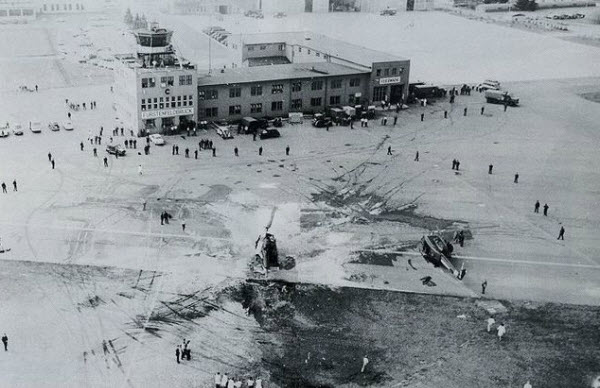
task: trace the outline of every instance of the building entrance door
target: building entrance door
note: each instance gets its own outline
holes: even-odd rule
[[[313,0],[305,0],[305,12],[313,12]]]
[[[220,5],[219,8],[219,13],[222,14],[226,14],[228,13],[228,9],[227,5]]]
[[[390,95],[390,103],[395,104],[399,102],[403,102],[402,99],[403,95],[404,85],[402,84],[400,85],[393,85],[391,86]]]

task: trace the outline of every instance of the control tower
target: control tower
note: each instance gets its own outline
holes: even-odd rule
[[[132,130],[140,136],[156,133],[172,135],[194,129],[197,118],[197,67],[178,56],[171,43],[173,31],[159,27],[157,23],[152,23],[148,29],[133,30],[137,45],[135,54],[116,55],[120,65],[115,67],[114,102],[118,126],[122,126]]]

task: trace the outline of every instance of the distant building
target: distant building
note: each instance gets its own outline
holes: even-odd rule
[[[249,9],[256,9],[254,0],[168,0],[167,12],[175,14],[211,14],[215,13],[224,14],[228,14],[241,13]]]
[[[117,55],[119,62],[115,68],[115,77],[113,89],[114,95],[114,107],[117,114],[118,120],[141,136],[154,133],[172,134],[175,128],[185,127],[190,121],[197,121],[197,72],[196,67],[178,58],[171,44],[172,31],[160,28],[155,25],[148,30],[138,30],[134,32],[137,42],[137,55]]]
[[[105,1],[101,0],[37,0],[39,13],[46,14],[78,13],[88,13],[99,12],[104,9]]]
[[[0,0],[0,20],[30,20],[35,19],[36,16],[37,4],[34,0]]]
[[[322,35],[309,33],[277,33],[240,35],[231,37],[239,52],[243,66],[198,77],[198,113],[201,120],[211,120],[222,119],[235,120],[245,116],[281,116],[291,112],[321,112],[331,107],[378,104],[382,101],[394,103],[403,103],[408,95],[410,60],[351,44]]]

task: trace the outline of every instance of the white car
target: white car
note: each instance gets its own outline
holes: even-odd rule
[[[489,90],[500,90],[499,85],[486,83],[485,82],[480,84],[478,84],[476,89],[481,92]]]
[[[31,132],[36,133],[41,133],[42,131],[42,123],[39,121],[34,121],[30,123],[30,128]]]
[[[67,121],[63,123],[63,126],[64,130],[71,131],[74,129],[73,125],[71,121]]]
[[[60,127],[58,123],[56,122],[49,122],[48,127],[51,131],[59,131],[60,129]]]
[[[165,143],[164,139],[163,138],[160,134],[153,134],[149,135],[149,138],[152,143],[156,145],[164,145]]]
[[[14,135],[18,136],[22,136],[24,132],[23,133],[23,128],[21,124],[18,123],[14,125],[13,131],[12,131]]]

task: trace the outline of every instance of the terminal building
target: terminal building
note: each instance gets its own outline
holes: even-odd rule
[[[197,70],[195,66],[178,57],[171,44],[172,31],[153,25],[150,29],[133,31],[138,45],[136,55],[117,55],[118,63],[115,68],[115,78],[113,87],[114,99],[114,108],[116,112],[119,126],[123,125],[143,136],[154,133],[170,134],[187,126],[198,119],[197,112]]]
[[[36,18],[37,3],[32,0],[0,0],[0,22],[10,20],[16,21],[27,20],[32,20]]]
[[[408,95],[410,60],[340,41],[320,34],[304,33],[281,33],[277,34],[250,34],[230,37],[230,47],[236,47],[242,66],[198,77],[198,113],[200,120],[236,120],[245,116],[284,116],[291,112],[314,113],[323,112],[332,107],[369,105],[383,101],[393,103],[404,103]]]

